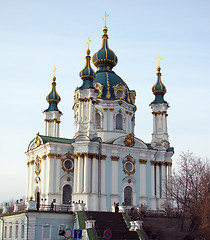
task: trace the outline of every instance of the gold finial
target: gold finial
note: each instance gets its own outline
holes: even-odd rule
[[[106,12],[105,10],[105,14],[104,18],[101,19],[105,21],[105,27],[106,25],[106,18],[110,15],[107,14],[106,16]]]
[[[88,48],[89,50],[89,45],[91,41],[88,36],[88,42],[87,40]]]
[[[158,61],[158,67],[160,67],[160,59],[163,59],[159,57],[161,56],[158,56],[158,59],[155,61]]]
[[[55,65],[53,70],[54,74],[54,78],[55,76],[55,72],[57,69],[56,70]]]

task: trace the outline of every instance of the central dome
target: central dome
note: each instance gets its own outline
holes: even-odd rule
[[[102,45],[101,49],[94,54],[92,58],[94,64],[98,69],[96,72],[96,77],[93,82],[94,83],[94,87],[97,89],[98,93],[98,98],[100,98],[104,100],[116,100],[118,99],[123,100],[129,103],[134,105],[135,103],[135,91],[130,91],[127,85],[112,69],[117,63],[118,59],[115,53],[108,46],[108,37],[107,33],[108,29],[105,25],[104,29],[103,27]]]

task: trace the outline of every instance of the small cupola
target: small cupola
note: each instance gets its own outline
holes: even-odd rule
[[[59,111],[61,113],[58,108],[57,104],[61,101],[61,97],[59,95],[56,90],[56,83],[55,70],[56,70],[54,66],[54,73],[52,85],[52,89],[51,92],[47,95],[46,99],[49,104],[48,110],[47,108],[44,112],[55,111]]]
[[[94,90],[93,81],[95,79],[96,75],[94,71],[91,66],[90,61],[91,60],[90,53],[89,44],[91,40],[89,38],[87,44],[88,44],[88,48],[86,52],[87,56],[86,54],[86,64],[84,68],[80,71],[79,75],[83,81],[83,83],[81,87],[78,88],[80,89],[86,89],[93,88]]]
[[[161,75],[160,71],[161,69],[158,63],[157,72],[157,80],[155,84],[152,88],[152,91],[155,96],[155,100],[150,104],[166,103],[168,103],[164,100],[164,96],[166,92],[166,88],[164,84],[162,83],[161,79]],[[157,59],[160,60],[160,58]]]

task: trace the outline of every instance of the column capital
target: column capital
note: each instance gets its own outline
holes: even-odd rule
[[[141,159],[139,159],[139,163],[142,164],[146,164],[147,162],[147,160]]]
[[[53,158],[57,155],[53,153],[49,153],[47,154],[48,158]]]
[[[111,160],[114,161],[118,161],[120,157],[116,156],[111,156]]]
[[[107,155],[101,155],[101,160],[106,160]]]
[[[153,165],[154,166],[156,162],[157,161],[154,161],[150,160],[152,166]]]
[[[43,155],[42,158],[44,160],[46,160],[47,156],[48,155]]]

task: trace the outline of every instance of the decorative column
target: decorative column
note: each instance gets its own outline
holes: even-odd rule
[[[162,185],[161,193],[161,197],[164,198],[166,197],[166,165],[164,161],[162,162],[161,163],[161,178],[162,176],[161,181],[161,187]]]
[[[90,160],[89,155],[88,153],[84,153],[84,193],[89,193],[90,191]]]
[[[160,198],[160,167],[159,162],[156,162],[156,197],[159,198]]]
[[[109,111],[110,109],[110,129],[108,130],[113,131],[113,121],[114,123],[113,114],[114,108],[110,108]]]
[[[33,193],[34,185],[33,187],[34,183],[34,180],[33,182],[34,178],[34,160],[31,160],[30,163],[31,164],[30,171],[30,191],[29,192],[30,196],[28,197],[33,197]]]
[[[129,132],[129,114],[128,116],[129,112],[127,110],[126,113],[126,125],[125,129],[126,133]]]
[[[105,179],[106,181],[105,176],[105,161],[107,156],[105,155],[101,155],[101,194],[104,195],[106,194],[105,187]]]
[[[112,181],[111,190],[111,195],[113,195],[112,198],[112,202],[114,202],[118,201],[118,161],[120,157],[115,156],[111,156],[112,165],[111,174],[111,183]]]
[[[169,162],[167,163],[168,167],[168,186],[170,187],[171,182],[172,178],[172,162]]]
[[[156,205],[155,192],[155,180],[154,176],[155,178],[154,173],[155,170],[154,165],[155,165],[155,161],[150,161],[151,163],[151,209],[156,209]]]
[[[26,190],[26,200],[29,201],[29,193],[30,179],[30,164],[31,163],[27,162],[27,175]]]
[[[77,185],[78,179],[78,155],[75,154],[74,157],[74,186],[73,193],[77,193],[78,191],[78,183]]]
[[[45,155],[43,155],[42,158],[42,167],[41,171],[42,177],[41,192],[42,196],[44,194],[45,196],[46,192],[46,160],[47,156]]]
[[[98,154],[92,154],[93,163],[92,167],[93,165],[92,170],[92,193],[96,193],[94,194],[98,193]]]
[[[77,193],[81,193],[82,191],[82,163],[83,157],[81,153],[78,153],[78,164],[77,179],[78,181],[77,184],[78,182],[77,187]]]
[[[140,168],[140,204],[147,204],[146,189],[146,182],[147,184],[146,177],[146,166],[147,160],[141,159],[139,160]]]
[[[47,186],[48,184],[48,189],[47,194],[50,195],[54,193],[53,189],[54,183],[54,174],[51,173],[54,173],[54,164],[55,154],[51,153],[49,153],[47,154],[48,158],[48,182]],[[47,200],[48,204],[50,204],[51,199],[49,199],[49,196]]]
[[[104,112],[104,129],[106,132],[107,128],[107,112],[108,108],[103,108]]]
[[[56,180],[55,185],[55,192],[58,196],[60,192],[60,169],[61,159],[60,161],[61,157],[61,154],[56,154],[56,173],[55,180],[56,178],[55,182]],[[60,199],[57,200],[60,202]]]

